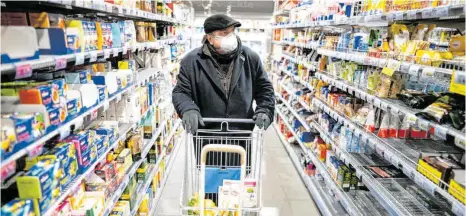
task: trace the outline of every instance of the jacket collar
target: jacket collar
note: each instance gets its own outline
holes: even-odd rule
[[[233,71],[231,80],[229,93],[228,98],[226,94],[225,96],[225,91],[222,86],[221,83],[220,79],[216,73],[215,70],[215,66],[211,60],[209,59],[210,57],[206,55],[203,51],[202,46],[198,51],[198,55],[201,57],[198,59],[200,64],[207,76],[220,92],[222,92],[226,99],[229,98],[234,90],[242,72],[245,59],[244,54],[244,50],[242,50],[238,57],[235,59]]]

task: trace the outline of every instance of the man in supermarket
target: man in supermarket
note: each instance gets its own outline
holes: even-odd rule
[[[182,118],[185,130],[193,134],[200,128],[209,129],[221,128],[219,124],[204,122],[202,118],[232,118],[253,119],[258,127],[266,130],[273,120],[275,100],[273,87],[264,69],[259,55],[248,47],[242,45],[240,38],[235,35],[235,28],[240,27],[241,23],[226,15],[216,14],[207,18],[204,23],[205,34],[202,46],[188,53],[181,61],[177,84],[173,90],[172,99],[176,111]],[[229,129],[242,130],[252,130],[254,126],[240,123],[229,123]],[[253,100],[257,103],[256,109],[253,108]]]

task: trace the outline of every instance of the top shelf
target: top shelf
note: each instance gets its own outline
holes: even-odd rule
[[[39,1],[35,2],[27,1],[28,2],[16,1],[2,2],[2,12],[6,9],[13,9],[22,8],[39,10],[43,8],[48,10],[52,9],[67,14],[92,14],[97,16],[114,18],[127,19],[146,21],[156,21],[174,24],[186,25],[191,26],[189,22],[180,20],[170,17],[145,11],[135,8],[129,8],[118,5],[107,3],[98,3],[86,0],[84,1],[54,1],[50,0],[48,1]]]
[[[305,28],[314,27],[337,26],[352,26],[356,25],[363,26],[387,26],[390,21],[417,21],[424,20],[449,22],[453,20],[460,20],[464,24],[465,5],[455,5],[453,6],[447,5],[433,8],[429,8],[401,11],[396,11],[383,14],[379,14],[362,16],[353,16],[349,17],[345,16],[336,16],[332,15],[328,16],[324,16],[316,21],[307,20],[282,23],[277,23],[273,24],[272,28]]]

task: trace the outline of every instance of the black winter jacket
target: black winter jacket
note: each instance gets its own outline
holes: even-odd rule
[[[229,96],[227,96],[222,86],[214,64],[208,56],[203,53],[202,47],[195,49],[186,55],[181,61],[177,83],[173,90],[172,101],[177,112],[181,117],[187,110],[198,110],[203,117],[222,118],[246,118],[251,119],[255,113],[264,113],[273,121],[275,100],[273,87],[262,65],[260,58],[257,54],[247,47],[243,46],[242,51],[236,59],[231,80]],[[229,124],[229,129],[246,129],[250,130],[255,126],[240,124]],[[218,128],[219,124],[206,124],[206,128]],[[257,106],[255,112],[253,109],[253,100],[255,100]]]

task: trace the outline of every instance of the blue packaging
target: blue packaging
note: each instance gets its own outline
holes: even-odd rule
[[[108,99],[108,93],[107,89],[105,85],[97,85],[97,86],[99,93],[99,99],[100,103],[101,103]]]
[[[90,71],[88,70],[82,70],[74,72],[69,72],[65,73],[65,77],[66,83],[71,84],[87,84],[90,82],[91,78]]]
[[[0,215],[5,216],[26,216],[33,215],[34,213],[33,201],[30,199],[21,200],[19,199],[15,199],[11,201],[2,206]]]

